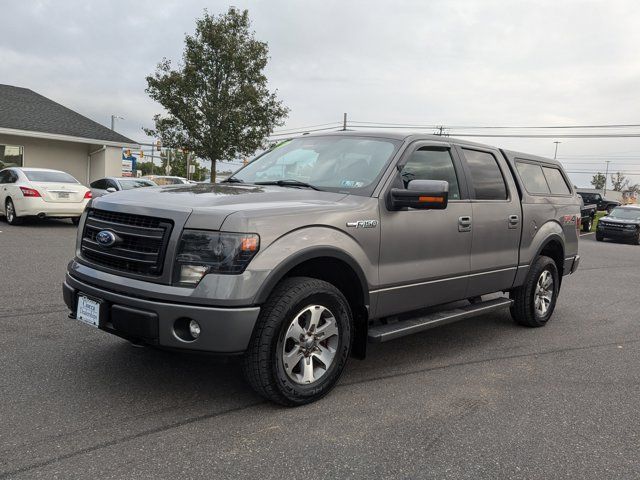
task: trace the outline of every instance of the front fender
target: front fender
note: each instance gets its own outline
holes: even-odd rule
[[[253,260],[250,267],[252,271],[269,271],[268,275],[259,288],[252,303],[257,304],[263,303],[278,282],[293,268],[307,260],[323,257],[335,258],[344,262],[350,266],[359,278],[365,298],[365,304],[369,305],[369,292],[372,282],[377,282],[377,275],[378,249],[373,249],[369,252],[353,238],[341,231],[330,227],[314,226],[292,231],[271,243],[265,250],[260,252]]]

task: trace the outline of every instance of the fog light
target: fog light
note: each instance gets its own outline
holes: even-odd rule
[[[180,275],[179,282],[182,283],[193,284],[197,284],[207,272],[208,268],[207,266],[197,265],[182,265],[180,269]]]
[[[194,339],[198,338],[201,332],[200,326],[197,321],[193,320],[192,319],[189,323],[189,330],[191,335]]]

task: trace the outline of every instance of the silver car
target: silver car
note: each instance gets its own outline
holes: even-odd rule
[[[131,177],[106,177],[95,181],[90,184],[92,196],[95,198],[119,191],[148,187],[154,187],[158,185],[151,180]]]

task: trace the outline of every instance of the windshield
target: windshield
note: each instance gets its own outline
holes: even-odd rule
[[[156,184],[150,181],[141,179],[120,179],[119,182],[122,190],[127,190],[136,188],[157,186]]]
[[[365,195],[370,195],[378,180],[400,143],[394,140],[365,137],[356,137],[328,136],[324,137],[298,138],[286,142],[254,160],[231,177],[231,181],[235,180],[250,183],[288,181],[293,186],[298,182],[303,182],[323,190],[330,190]]]
[[[640,221],[640,208],[614,208],[608,217],[617,219],[628,220]]]
[[[58,171],[49,171],[27,170],[23,170],[24,173],[29,180],[35,182],[69,183],[75,184],[79,183],[75,178],[68,174],[64,172]]]

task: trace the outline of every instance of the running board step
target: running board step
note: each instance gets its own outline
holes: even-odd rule
[[[368,337],[369,342],[376,343],[384,342],[433,328],[442,325],[502,309],[511,306],[513,302],[510,298],[497,298],[481,302],[474,303],[470,305],[449,310],[432,313],[422,316],[387,324],[379,325],[369,328]]]

